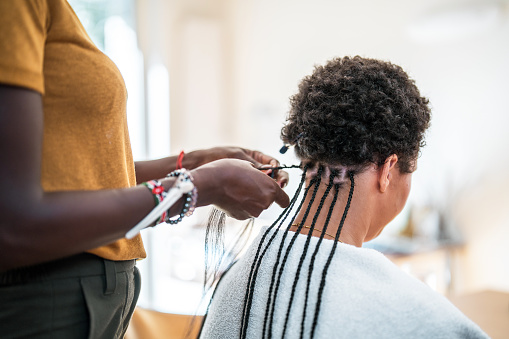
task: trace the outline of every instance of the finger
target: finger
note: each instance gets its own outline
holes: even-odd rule
[[[239,220],[245,220],[253,217],[251,214],[244,210],[240,210],[234,209],[236,210],[230,210],[222,209],[216,206],[216,208],[218,208],[225,212],[229,217]]]
[[[285,171],[279,171],[277,172],[276,181],[282,189],[283,188],[287,186],[289,181],[289,174]]]
[[[275,168],[272,173],[271,176],[273,178],[278,178],[279,174],[279,169],[276,168],[280,166],[279,160],[273,159],[270,162],[272,167]]]
[[[254,159],[248,151],[249,150],[242,149],[242,152],[237,152],[234,154],[234,158],[241,160],[249,161],[251,163],[255,165],[255,167],[259,167],[262,165]]]
[[[242,149],[242,160],[246,160],[252,163],[256,168],[260,168],[263,164],[263,163],[259,161],[259,156],[256,154],[260,152],[250,150],[248,149],[243,149],[242,147],[241,151]]]
[[[288,195],[278,186],[276,190],[276,194],[275,201],[280,207],[285,208],[289,205],[290,201],[290,199]]]
[[[272,169],[268,169],[266,170],[261,170],[261,172],[269,176],[271,176],[272,172]],[[263,167],[264,166],[260,167],[263,168]]]
[[[279,166],[279,164],[278,160],[274,158],[259,151],[251,151],[251,155],[255,161],[256,161],[262,164],[267,164],[271,166],[271,167],[275,167]]]
[[[276,159],[261,152],[257,151],[252,151],[253,156],[262,163],[264,164],[259,167],[260,168],[271,168],[271,170],[263,170],[262,172],[266,173],[268,175],[273,179],[278,178],[278,169],[274,169],[275,167],[279,167],[280,165],[279,161]],[[279,185],[282,187],[285,187],[283,186]],[[288,182],[288,180],[285,181]]]
[[[234,214],[229,214],[229,216],[235,219],[240,220],[244,220],[257,216],[253,216],[248,213],[244,212],[238,212]]]

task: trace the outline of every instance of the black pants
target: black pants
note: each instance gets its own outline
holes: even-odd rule
[[[134,260],[126,261],[110,261],[85,253],[44,264],[0,273],[0,338],[123,338],[137,301],[140,290],[140,276]]]

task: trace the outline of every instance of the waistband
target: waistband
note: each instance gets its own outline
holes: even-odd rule
[[[105,259],[89,253],[79,254],[45,263],[13,269],[5,272],[0,273],[0,286],[5,286],[23,284],[33,282],[68,278],[100,275],[104,275],[113,269],[116,273],[125,272],[133,269],[137,260],[117,261],[113,261]]]

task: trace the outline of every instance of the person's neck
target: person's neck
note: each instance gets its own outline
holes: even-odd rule
[[[341,242],[359,247],[371,236],[368,233],[373,218],[368,207],[372,202],[368,200],[369,195],[365,193],[366,188],[361,177],[355,177],[355,188],[346,218],[342,227],[339,239]],[[297,215],[293,223],[294,225],[301,224],[305,226],[301,229],[300,233],[308,235],[309,231],[319,207],[322,197],[326,190],[326,184],[322,183],[318,189],[316,196],[309,210],[307,218],[303,221],[305,215],[311,200],[314,188],[310,189],[302,208]],[[334,239],[344,213],[348,198],[350,189],[350,181],[346,181],[340,189],[324,238],[329,239]],[[332,205],[334,194],[334,188],[332,188],[325,200],[316,221],[312,235],[319,238],[324,228],[327,215]],[[292,226],[290,230],[297,231],[297,226]]]

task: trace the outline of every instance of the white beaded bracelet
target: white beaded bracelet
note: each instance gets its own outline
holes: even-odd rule
[[[142,220],[126,233],[125,238],[130,239],[137,235],[141,230],[151,225],[155,221],[167,210],[185,194],[193,190],[194,186],[193,182],[187,177],[183,175],[179,175],[173,187],[167,192],[166,196],[163,201],[159,204],[145,217]]]

